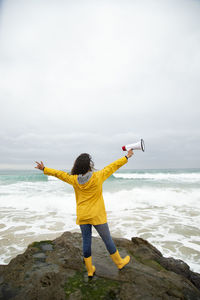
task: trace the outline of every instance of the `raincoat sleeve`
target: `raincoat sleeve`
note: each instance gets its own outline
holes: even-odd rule
[[[100,169],[99,174],[102,179],[102,181],[104,181],[116,171],[125,164],[126,164],[128,160],[125,156],[117,160],[105,167],[101,170]]]
[[[54,176],[61,180],[70,184],[73,185],[75,180],[75,175],[71,175],[66,172],[53,169],[46,167],[44,169],[44,174],[47,175]]]

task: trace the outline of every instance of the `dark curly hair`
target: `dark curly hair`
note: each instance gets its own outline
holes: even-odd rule
[[[88,171],[92,171],[94,168],[94,164],[91,157],[88,153],[81,153],[76,159],[74,163],[73,167],[71,171],[71,175],[77,175],[82,174],[82,175],[88,172]]]

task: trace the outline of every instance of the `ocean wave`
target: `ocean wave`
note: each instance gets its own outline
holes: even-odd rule
[[[124,190],[118,191],[114,193],[108,192],[104,192],[104,199],[106,203],[107,208],[111,211],[119,211],[124,209],[147,208],[156,206],[167,210],[171,207],[175,209],[179,207],[190,207],[191,211],[195,209],[200,210],[200,197],[199,188],[190,189],[174,188],[156,188],[152,187],[140,188],[137,187],[130,190]]]
[[[163,172],[132,172],[122,173],[118,172],[120,173],[115,173],[110,176],[108,180],[108,181],[123,180],[123,179],[128,180],[137,180],[147,182],[147,181],[154,182],[164,181],[173,182],[177,182],[200,183],[200,172],[185,172],[181,173]],[[43,181],[41,182],[48,181],[58,181],[59,179],[53,176],[46,176],[42,173],[28,173],[14,174],[10,173],[12,174],[0,174],[0,183],[1,185],[5,184],[21,182],[37,182]]]
[[[200,240],[199,235],[200,193],[200,187],[199,183],[193,184],[180,181],[185,180],[193,182],[200,179],[200,172],[185,172],[169,173],[167,169],[166,172],[144,172],[129,171],[117,173],[109,177],[108,181],[105,182],[103,195],[108,218],[109,225],[113,235],[119,237],[123,236],[129,238],[136,236],[147,239],[168,256],[175,256],[184,260],[193,267],[195,271],[199,270]],[[7,256],[0,258],[2,263],[8,263],[9,257],[11,257],[11,249],[17,249],[17,245],[26,247],[27,241],[32,237],[35,241],[35,237],[38,233],[38,241],[49,235],[56,234],[60,231],[79,229],[76,225],[76,203],[74,191],[72,186],[52,176],[44,176],[42,172],[18,172],[19,173],[1,174],[0,178],[4,177],[4,181],[1,185],[0,199],[1,209],[1,225],[0,232],[3,237],[10,240],[10,245],[4,244],[2,250]],[[8,186],[6,181],[12,184]],[[9,237],[13,235],[13,239]]]
[[[191,207],[191,211],[195,209],[200,210],[200,197],[199,188],[186,189],[178,188],[166,188],[144,187],[140,188],[136,187],[129,190],[125,189],[117,191],[104,191],[104,200],[109,211],[118,211],[139,208],[146,208],[154,206],[159,207],[163,207],[163,209],[167,209],[170,207]],[[1,207],[11,207],[23,209],[43,211],[55,210],[61,213],[66,209],[67,212],[75,212],[75,208],[76,202],[72,187],[61,183],[61,185],[48,185],[48,183],[41,187],[37,185],[34,189],[32,185],[28,187],[22,186],[20,189],[15,186],[9,190],[5,188],[0,195],[1,197]]]
[[[44,181],[48,181],[48,178],[42,174],[25,174],[21,175],[0,175],[0,184],[5,184],[21,182],[31,182]]]
[[[118,179],[136,179],[143,180],[162,181],[171,181],[188,182],[199,182],[200,184],[200,173],[156,173],[116,173],[112,175]]]

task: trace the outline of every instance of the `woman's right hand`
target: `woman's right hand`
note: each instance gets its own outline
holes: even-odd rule
[[[128,149],[127,157],[130,158],[134,153],[132,149],[130,149],[129,151]]]
[[[42,161],[40,162],[42,163],[40,163],[36,161],[34,161],[38,164],[37,165],[35,168],[42,170],[44,169],[44,165]]]

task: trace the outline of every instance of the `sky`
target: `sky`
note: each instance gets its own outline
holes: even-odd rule
[[[124,168],[130,169],[169,168],[200,168],[200,27],[200,1],[194,0],[87,0],[83,1],[79,0],[0,0],[0,169],[34,169],[34,160],[43,161],[45,165],[52,168],[71,169],[74,160],[81,152],[91,153],[97,169],[102,167],[126,154],[120,147],[144,139],[146,148],[145,152],[137,150]]]

